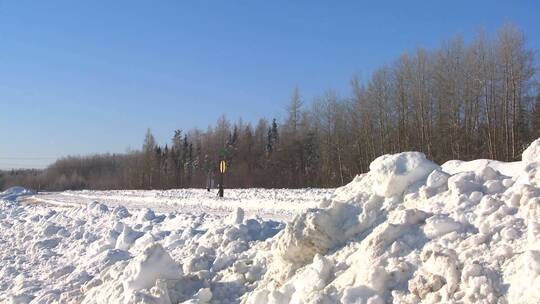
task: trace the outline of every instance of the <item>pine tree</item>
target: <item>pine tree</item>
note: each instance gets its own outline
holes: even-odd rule
[[[275,117],[272,122],[271,130],[271,134],[273,146],[275,146],[277,143],[278,145],[279,139],[278,126]]]
[[[267,153],[271,154],[274,151],[279,140],[278,128],[277,123],[275,117],[272,121],[271,127],[268,128],[267,137],[267,142],[266,147]]]
[[[178,129],[174,131],[174,134],[172,140],[172,149],[174,149],[178,151],[180,151],[182,143],[182,130]]]
[[[270,128],[268,128],[267,137],[266,150],[267,154],[271,154],[273,151],[273,142],[272,137],[273,139],[272,133],[272,129]]]

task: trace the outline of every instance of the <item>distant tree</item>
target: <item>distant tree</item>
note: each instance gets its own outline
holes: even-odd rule
[[[293,91],[287,111],[288,111],[288,116],[286,126],[289,128],[293,135],[293,137],[297,135],[297,131],[301,117],[302,113],[301,114],[301,109],[303,104],[300,98],[299,88],[295,87]]]
[[[155,139],[150,129],[147,129],[142,149],[143,151],[143,162],[142,187],[147,188],[151,188],[153,185],[153,178],[155,177],[156,157],[155,155],[156,143]]]
[[[444,41],[440,47],[429,50],[419,49],[404,54],[389,64],[377,69],[368,77],[362,81],[355,77],[351,81],[352,93],[344,98],[331,90],[305,105],[298,88],[294,88],[283,121],[261,119],[253,126],[240,120],[233,124],[223,115],[204,132],[197,129],[184,131],[175,130],[170,145],[159,146],[149,129],[146,133],[141,149],[121,154],[107,154],[62,158],[44,170],[14,170],[0,175],[0,188],[18,185],[53,190],[88,188],[99,189],[193,187],[204,187],[207,176],[217,172],[219,161],[225,158],[230,164],[227,174],[227,187],[333,187],[345,184],[357,174],[368,171],[372,160],[382,154],[411,150],[421,151],[439,164],[451,159],[492,158],[506,161],[518,159],[524,147],[540,136],[540,96],[534,82],[538,77],[533,51],[527,47],[523,33],[513,25],[507,24],[500,29],[494,39],[481,30],[468,44],[461,36]]]
[[[275,118],[274,118],[271,125],[268,129],[267,136],[267,141],[266,148],[267,146],[267,151],[270,155],[273,152],[277,145],[279,140],[279,133],[277,123]]]
[[[2,171],[0,171],[0,191],[2,191],[6,188],[4,188],[5,182],[5,173]]]
[[[157,146],[156,143],[155,139],[150,129],[147,129],[143,145],[143,152],[146,153],[152,153],[156,147]]]
[[[536,138],[540,138],[540,92],[537,96],[531,116],[531,122],[532,130],[531,135],[533,139]]]

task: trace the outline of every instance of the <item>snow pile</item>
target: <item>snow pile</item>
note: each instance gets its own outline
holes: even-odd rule
[[[91,201],[80,207],[60,208],[14,200],[0,200],[0,248],[9,248],[0,251],[0,302],[31,303],[256,303],[360,303],[371,304],[394,303],[540,303],[540,139],[523,152],[523,161],[510,163],[487,160],[451,161],[440,166],[430,161],[422,153],[410,152],[381,156],[370,165],[370,172],[356,177],[352,182],[321,201],[318,207],[301,212],[289,223],[264,220],[232,205],[223,213],[223,203],[217,204],[215,213],[184,211],[160,213],[148,208],[127,208],[118,204],[109,205]],[[249,210],[258,210],[253,202]],[[296,192],[304,196],[309,190]]]
[[[527,184],[528,183],[536,187],[540,187],[540,139],[536,139],[523,153],[524,172],[525,171],[519,182]]]
[[[522,163],[507,163],[488,161],[461,162],[453,161],[440,167],[426,159],[423,154],[410,152],[383,156],[372,162],[369,173],[359,176],[347,186],[337,190],[334,198],[298,216],[277,236],[270,253],[264,253],[267,271],[255,289],[244,297],[246,303],[501,303],[540,303],[540,191],[538,187],[540,164],[540,140],[536,140],[524,153]]]
[[[374,160],[370,165],[370,175],[374,177],[374,182],[372,188],[377,195],[384,197],[389,197],[402,194],[408,186],[424,178],[438,166],[432,162],[427,160],[424,154],[417,152],[406,152],[392,155],[384,155]]]
[[[32,191],[24,188],[16,186],[17,187],[13,187],[9,188],[2,192],[0,192],[0,200],[9,201],[14,201],[21,196],[32,195],[36,193]]]
[[[98,278],[90,281],[82,287],[85,295],[82,303],[138,303],[142,302],[159,303],[171,303],[171,299],[168,291],[171,284],[179,281],[182,277],[182,270],[164,249],[160,244],[153,243],[147,246],[141,253],[126,263],[119,263],[100,274]]]
[[[129,210],[122,206],[111,208],[98,202],[93,202],[84,207],[70,208],[53,208],[38,204],[22,204],[18,202],[0,201],[0,247],[5,249],[0,251],[0,302],[27,303],[176,303],[190,301],[194,303],[207,303],[216,298],[223,303],[236,302],[261,277],[261,269],[249,265],[258,250],[251,245],[264,243],[283,228],[282,223],[256,218],[244,218],[243,209],[238,209],[227,218],[206,214],[193,214],[181,213],[157,214],[152,209]]]
[[[540,161],[540,138],[532,142],[530,146],[523,152],[522,157],[522,161],[529,163],[536,162]]]
[[[223,303],[235,302],[246,290],[246,285],[258,279],[257,268],[248,273],[248,266],[243,264],[247,256],[254,256],[254,251],[249,252],[250,242],[261,241],[273,236],[282,228],[278,222],[250,219],[243,221],[241,208],[228,218],[216,221],[207,230],[198,228],[197,222],[182,231],[167,231],[164,238],[158,241],[155,235],[149,234],[138,235],[134,230],[126,231],[125,227],[117,238],[116,247],[126,248],[135,257],[128,262],[118,263],[113,267],[101,273],[83,286],[84,303],[177,303],[195,299],[197,303],[208,303],[215,295]]]

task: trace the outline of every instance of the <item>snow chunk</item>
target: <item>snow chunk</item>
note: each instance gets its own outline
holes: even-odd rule
[[[517,273],[510,279],[509,298],[509,303],[540,303],[540,251],[536,250],[531,250],[522,254],[519,260],[520,264]]]
[[[84,295],[84,299],[80,302],[88,304],[105,303],[109,304],[134,303],[154,303],[165,304],[176,303],[176,297],[171,297],[171,292],[174,292],[174,287],[179,280],[184,276],[181,268],[164,249],[159,243],[153,243],[144,249],[144,251],[129,261],[122,261],[115,263],[101,271],[99,276],[90,281],[81,289]]]
[[[131,257],[127,251],[116,249],[107,249],[98,254],[93,258],[89,262],[87,268],[94,268],[98,270],[98,271],[103,269],[119,261],[127,260]]]
[[[482,184],[480,184],[475,173],[473,172],[462,172],[451,176],[448,180],[448,187],[453,193],[458,194],[464,194],[482,190]]]
[[[16,186],[15,187],[11,187],[2,192],[0,192],[0,200],[12,201],[16,201],[19,197],[28,195],[32,195],[36,193],[32,191],[22,187]]]
[[[57,226],[53,224],[48,224],[43,231],[43,235],[49,237],[50,237],[54,235],[60,230],[63,228],[58,226]]]
[[[113,209],[113,214],[119,219],[123,219],[131,216],[131,215],[126,207],[122,206],[118,206]]]
[[[33,250],[36,251],[44,249],[48,249],[55,248],[60,243],[60,239],[58,238],[50,238],[52,239],[47,239],[36,242],[33,246]]]
[[[399,154],[385,155],[381,156],[374,160],[370,165],[370,170],[369,174],[373,176],[375,180],[373,186],[376,194],[385,197],[389,197],[402,194],[409,186],[427,177],[429,173],[438,168],[436,164],[426,159],[425,154],[418,152],[404,152]]]
[[[532,185],[536,187],[540,187],[540,161],[536,161],[538,162],[534,162],[528,163],[525,167],[523,171],[524,171],[520,177],[519,182],[528,184]]]
[[[384,300],[378,295],[371,288],[364,286],[360,286],[358,287],[354,287],[345,289],[343,297],[341,298],[341,302],[345,304],[385,304]]]
[[[196,297],[199,299],[200,303],[209,303],[211,300],[213,295],[212,294],[211,290],[208,288],[202,288],[197,292]]]
[[[540,138],[532,142],[528,147],[522,154],[522,161],[529,163],[530,162],[536,162],[540,161]]]
[[[505,188],[502,182],[498,180],[489,180],[484,183],[485,192],[490,194],[494,194],[502,192]]]
[[[145,208],[139,212],[138,218],[139,222],[150,221],[154,220],[156,217],[156,216],[153,210],[148,208]]]
[[[446,234],[450,232],[459,230],[461,228],[461,224],[455,221],[447,216],[441,215],[436,215],[427,219],[424,228],[423,227],[424,232],[428,238],[433,239]]]
[[[168,280],[180,279],[182,275],[182,269],[174,261],[161,245],[155,243],[150,245],[144,250],[142,254],[137,256],[129,263],[124,272],[125,281],[124,282],[124,287],[126,291],[136,291],[142,289],[152,288],[158,279],[170,279]]]
[[[328,209],[311,209],[295,218],[292,223],[288,224],[285,228],[276,245],[277,250],[282,254],[284,258],[290,261],[303,264],[311,261],[315,253],[324,254],[330,249],[345,241],[345,240],[368,226],[376,217],[367,217],[366,213],[378,208],[379,204],[374,203],[370,205],[368,203],[363,216],[359,217],[362,209],[349,204],[334,202]]]
[[[432,171],[427,178],[426,182],[426,186],[432,188],[438,188],[444,185],[447,185],[447,182],[450,175],[446,173],[439,169]]]
[[[242,208],[238,207],[229,215],[228,219],[228,223],[233,225],[238,224],[242,224],[244,217],[244,211]]]
[[[107,206],[97,201],[94,201],[87,206],[88,210],[96,214],[107,213],[109,210]]]
[[[137,239],[141,237],[144,233],[139,231],[132,230],[129,226],[125,225],[124,224],[122,232],[118,237],[116,241],[116,245],[115,248],[123,250],[127,250],[134,244]]]

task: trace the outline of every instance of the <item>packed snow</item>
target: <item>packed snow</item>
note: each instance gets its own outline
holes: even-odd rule
[[[427,159],[422,153],[410,152],[382,156],[371,162],[370,172],[358,176],[348,185],[334,190],[314,189],[290,190],[229,190],[229,199],[221,200],[201,190],[137,191],[87,191],[35,194],[17,187],[0,194],[0,301],[15,303],[324,303],[540,303],[540,139],[532,143],[523,153],[521,162],[507,163],[488,160],[450,161],[440,166]]]
[[[333,193],[335,189],[264,189],[252,188],[250,189],[225,189],[225,197],[221,198],[217,196],[217,190],[208,191],[204,189],[181,189],[145,191],[137,190],[97,191],[85,190],[81,191],[45,192],[37,196],[33,196],[26,199],[27,202],[45,203],[52,206],[63,207],[84,206],[95,201],[105,204],[110,207],[123,206],[130,208],[146,208],[150,207],[156,212],[167,212],[182,211],[186,213],[208,213],[225,216],[237,208],[242,208],[249,216],[258,216],[269,219],[290,220],[298,213],[312,207],[316,207],[321,200]]]

